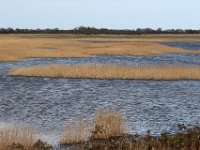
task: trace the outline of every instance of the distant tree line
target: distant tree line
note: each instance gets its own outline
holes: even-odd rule
[[[198,34],[200,33],[200,29],[198,30],[188,29],[182,30],[184,29],[168,29],[164,30],[161,28],[156,29],[156,30],[149,28],[143,28],[145,29],[139,28],[135,30],[123,29],[108,29],[104,28],[98,29],[94,27],[87,27],[81,26],[70,30],[65,30],[56,28],[52,29],[21,29],[15,28],[17,29],[9,28],[0,28],[0,34],[88,34],[86,35],[95,34],[112,34],[121,35],[119,34],[131,35],[150,34]]]

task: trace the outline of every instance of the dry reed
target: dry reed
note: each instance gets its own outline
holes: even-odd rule
[[[34,66],[28,67],[14,68],[10,71],[9,75],[22,76],[47,77],[54,78],[77,78],[88,79],[86,78],[93,79],[119,79],[142,80],[200,80],[200,67],[198,66],[174,66],[170,65],[158,66],[141,66],[137,67],[133,66],[124,66],[102,65],[62,65],[50,64],[52,65],[40,66]]]
[[[81,121],[80,121],[66,125],[63,131],[61,136],[60,143],[62,145],[67,145],[74,144],[74,143],[78,144],[88,141],[91,134],[91,127],[89,123]]]
[[[35,140],[34,132],[33,128],[29,127],[5,127],[0,129],[0,150],[7,150],[9,146],[11,146],[13,144],[20,144],[24,147],[28,149],[29,148],[34,144]]]
[[[113,109],[103,109],[105,110],[100,110],[95,113],[94,122],[94,139],[108,139],[112,137],[119,137],[125,134],[126,128],[125,130],[125,125],[123,116],[121,112],[112,110]]]
[[[125,134],[126,128],[125,130],[125,125],[123,116],[121,112],[112,110],[113,109],[102,109],[104,110],[100,110],[96,111],[94,118],[94,122],[93,129],[90,123],[86,122],[80,121],[66,125],[63,131],[60,139],[60,143],[61,145],[80,144],[88,141],[92,139],[94,140],[97,139],[107,139],[113,137],[119,137]]]
[[[90,57],[90,55],[108,54],[111,55],[133,55],[137,56],[142,55],[153,55],[171,53],[200,53],[197,51],[187,51],[179,48],[175,48],[166,46],[154,42],[162,42],[163,39],[159,40],[159,36],[156,38],[149,38],[146,36],[143,38],[134,37],[132,38],[124,38],[122,37],[118,39],[111,37],[105,39],[109,41],[114,41],[114,43],[101,43],[97,44],[88,42],[82,42],[85,40],[102,41],[102,38],[95,38],[93,37],[89,38],[85,37],[80,40],[80,38],[75,36],[75,37],[71,39],[59,38],[48,38],[48,35],[46,38],[42,38],[36,35],[30,35],[35,38],[31,38],[27,36],[24,36],[25,38],[16,35],[10,36],[3,35],[5,36],[0,36],[0,62],[14,61],[18,61],[22,59],[29,58],[36,58],[53,57]],[[193,39],[198,39],[197,37]]]

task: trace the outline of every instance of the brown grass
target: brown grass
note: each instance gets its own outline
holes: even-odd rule
[[[132,43],[116,43],[98,44],[96,47],[90,48],[89,47],[82,50],[83,53],[89,55],[127,55],[142,56],[151,55],[155,55],[171,53],[188,53],[188,51],[186,52],[185,50],[162,45],[157,43],[141,42],[134,42]]]
[[[59,57],[89,57],[89,55],[109,54],[116,55],[136,55],[134,56],[143,55],[151,55],[171,53],[200,53],[200,52],[196,51],[195,52],[187,51],[182,49],[165,46],[154,42],[161,42],[170,40],[170,38],[162,38],[158,36],[154,37],[142,36],[142,38],[139,36],[128,37],[118,36],[103,36],[104,38],[100,36],[92,37],[84,36],[80,38],[79,36],[70,36],[74,38],[72,38],[61,35],[4,35],[0,35],[0,62],[14,61],[18,61],[22,59],[28,58]],[[87,43],[83,41],[105,41],[105,37],[107,41],[114,41],[114,43],[97,43],[99,44],[91,43]],[[186,36],[187,41],[190,41],[192,39],[196,40],[200,40],[194,36],[190,38]],[[184,42],[184,38],[180,37],[179,41],[181,38]],[[173,37],[173,41],[177,40]],[[41,37],[44,36],[45,38]]]
[[[26,148],[30,148],[34,143],[35,141],[34,132],[33,128],[29,127],[5,127],[0,129],[0,150],[8,150],[8,146],[11,146],[13,144],[20,144]]]
[[[89,150],[87,149],[96,150],[123,150],[121,149],[128,150],[200,150],[200,140],[199,142],[200,129],[199,127],[187,128],[183,125],[178,127],[183,127],[178,133],[172,134],[166,132],[162,132],[159,136],[153,136],[150,131],[146,134],[142,136],[137,134],[137,135],[126,134],[125,125],[124,119],[121,112],[108,109],[103,109],[105,110],[100,110],[95,113],[94,120],[94,127],[89,139],[87,135],[85,138],[79,138],[78,143],[76,140],[67,140],[70,139],[65,137],[73,137],[73,139],[76,139],[75,136],[80,137],[84,130],[88,129],[87,126],[83,126],[82,122],[77,122],[73,128],[73,123],[71,127],[67,126],[68,129],[63,133],[65,135],[64,142],[61,137],[61,147],[68,149],[69,144],[73,144],[78,147],[74,149],[78,149]],[[71,130],[76,131],[72,132]]]
[[[97,132],[93,135],[94,137],[94,139],[108,139],[112,137],[119,137],[125,134],[126,130],[123,116],[121,112],[119,111],[115,111],[111,109],[103,109],[105,110],[100,110],[95,113],[94,122],[94,131]],[[99,133],[98,131],[99,129]]]
[[[144,66],[136,67],[128,66],[124,66],[102,65],[61,65],[51,64],[53,65],[39,66],[26,67],[16,68],[12,69],[9,74],[11,75],[20,76],[30,76],[39,77],[62,78],[80,78],[87,79],[85,78],[98,79],[121,79],[144,80],[200,80],[200,67],[198,66]]]
[[[113,109],[105,109],[101,110],[98,110],[95,114],[94,118],[94,122],[93,129],[90,123],[86,122],[80,121],[66,125],[63,131],[61,136],[60,143],[63,147],[65,145],[76,144],[80,144],[86,142],[90,140],[103,139],[108,139],[114,137],[119,137],[125,134],[126,128],[125,130],[125,125],[123,116],[121,112],[112,110]]]
[[[76,143],[76,144],[78,143],[80,144],[84,142],[88,141],[91,134],[91,128],[90,124],[82,121],[79,121],[74,123],[68,124],[66,125],[63,131],[61,136],[60,143],[62,145],[68,145]]]

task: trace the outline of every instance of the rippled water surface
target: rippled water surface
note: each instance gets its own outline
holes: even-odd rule
[[[51,143],[56,144],[60,135],[61,130],[66,123],[74,120],[78,120],[82,118],[87,118],[91,120],[95,111],[100,108],[112,108],[121,110],[129,122],[130,132],[145,133],[149,128],[153,134],[158,134],[163,131],[175,132],[177,130],[176,125],[179,123],[192,124],[190,125],[200,124],[200,81],[148,81],[126,80],[100,80],[78,79],[65,79],[59,78],[55,79],[43,78],[21,77],[13,77],[8,75],[8,70],[13,67],[54,63],[75,64],[104,64],[106,63],[120,65],[170,64],[189,65],[200,65],[199,55],[189,54],[169,54],[167,55],[147,56],[143,57],[125,56],[100,56],[89,58],[74,58],[58,59],[46,58],[29,59],[18,62],[0,63],[0,122],[16,122],[28,123],[36,125],[41,132],[42,137],[48,137],[47,140]]]

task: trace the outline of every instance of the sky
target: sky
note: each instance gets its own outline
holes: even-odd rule
[[[87,26],[101,28],[124,29],[130,29],[145,28],[149,27],[155,29],[159,28],[168,29],[174,28],[187,29],[200,29],[200,0],[0,0],[0,28],[30,28],[34,29],[39,28],[49,28],[72,29],[76,27],[82,26]]]

